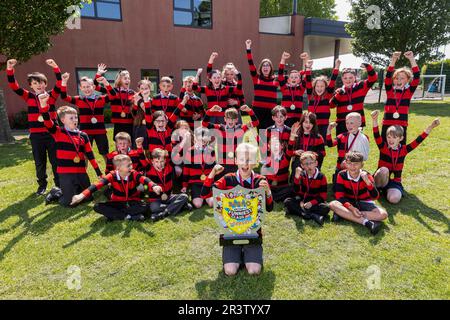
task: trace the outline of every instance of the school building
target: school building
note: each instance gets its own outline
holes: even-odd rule
[[[187,75],[195,74],[197,68],[201,67],[205,70],[210,53],[216,50],[219,54],[215,67],[219,69],[227,62],[234,62],[243,75],[246,102],[251,103],[253,89],[246,59],[245,40],[252,39],[255,64],[265,57],[272,59],[276,68],[283,51],[289,51],[293,56],[288,62],[288,68],[301,68],[299,54],[306,50],[315,59],[341,54],[350,53],[350,37],[345,31],[344,22],[305,17],[298,15],[259,18],[259,0],[93,0],[91,4],[85,6],[81,11],[80,29],[68,29],[62,34],[53,38],[53,46],[47,53],[34,57],[29,62],[16,66],[16,75],[19,82],[23,87],[27,87],[26,78],[27,73],[34,71],[44,72],[49,78],[49,89],[55,83],[51,68],[45,64],[45,59],[54,58],[64,72],[70,72],[69,95],[77,93],[77,81],[83,76],[94,76],[99,62],[108,64],[108,79],[112,80],[118,70],[126,68],[131,72],[133,89],[141,77],[149,77],[155,84],[161,76],[170,76],[174,78],[175,91],[178,95],[182,78]],[[25,108],[24,102],[9,89],[5,76],[0,83],[5,95],[6,104],[9,117]],[[203,73],[202,82],[206,80]],[[58,106],[63,103],[59,99]]]

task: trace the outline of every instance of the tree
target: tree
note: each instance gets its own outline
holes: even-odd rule
[[[443,54],[438,52],[438,48],[450,42],[450,0],[419,1],[411,0],[353,0],[352,9],[349,15],[351,22],[345,26],[347,30],[353,38],[353,54],[360,57],[374,64],[384,66],[388,64],[393,51],[405,52],[411,50],[417,56],[419,64],[438,60],[443,58]],[[408,65],[407,59],[402,56],[399,65]]]
[[[312,17],[337,20],[336,11],[334,10],[335,6],[335,0],[299,0],[297,7],[297,13],[306,17]],[[293,10],[294,0],[260,0],[260,16],[264,17],[282,15],[287,15],[292,14]]]
[[[4,69],[6,65],[6,61],[11,58],[15,58],[20,62],[24,62],[28,60],[33,56],[47,51],[51,46],[50,37],[64,32],[66,20],[74,13],[67,9],[71,6],[78,6],[84,2],[87,3],[91,0],[49,0],[45,1],[39,0],[1,0],[0,5],[0,70]],[[10,142],[12,138],[6,114],[6,106],[1,102],[5,100],[1,91],[0,93],[0,126],[7,129],[0,131],[0,142]]]

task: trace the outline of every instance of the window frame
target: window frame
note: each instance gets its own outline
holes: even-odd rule
[[[155,88],[154,92],[151,94],[155,95],[160,92],[159,91],[160,73],[160,69],[144,68],[145,69],[140,69],[140,80],[144,79],[145,77],[144,72],[149,71],[156,71],[157,75],[156,76],[156,81],[153,81],[150,79],[154,84]]]
[[[211,6],[211,22],[209,26],[207,27],[197,26],[191,25],[193,24],[189,25],[176,24],[175,21],[175,16],[174,18],[175,11],[179,11],[191,13],[192,15],[194,6],[193,7],[194,0],[190,0],[191,4],[191,9],[180,8],[176,8],[175,5],[175,1],[177,0],[173,0],[173,16],[172,14],[173,21],[173,25],[176,27],[181,27],[198,29],[202,29],[209,30],[213,29],[213,0],[210,0]]]
[[[81,10],[82,10],[80,7],[80,17],[83,19],[99,20],[110,21],[115,21],[119,22],[123,21],[122,10],[122,0],[118,0],[118,2],[111,1],[107,0],[92,0],[92,4],[94,5],[94,12],[95,16],[84,16],[81,14]],[[118,4],[119,6],[120,14],[120,19],[112,18],[99,17],[97,13],[97,2],[99,1],[105,3]]]

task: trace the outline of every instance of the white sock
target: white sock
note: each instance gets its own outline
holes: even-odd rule
[[[369,220],[365,218],[364,219],[362,223],[363,225],[367,224],[365,223],[369,221]]]

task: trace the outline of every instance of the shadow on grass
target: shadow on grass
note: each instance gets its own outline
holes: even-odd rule
[[[44,234],[58,223],[63,222],[67,222],[68,218],[74,221],[82,217],[90,211],[90,208],[86,207],[79,207],[72,209],[68,208],[64,208],[58,205],[50,205],[46,207],[40,212],[32,215],[30,211],[43,203],[44,199],[42,196],[38,196],[32,194],[21,201],[19,201],[0,211],[0,223],[15,217],[19,219],[16,223],[7,229],[0,230],[0,233],[4,233],[11,232],[18,228],[22,228],[21,232],[8,241],[5,246],[2,246],[0,250],[0,261],[4,259],[7,254],[22,240],[29,234],[36,235]]]
[[[106,218],[100,217],[90,225],[91,229],[87,232],[63,246],[63,248],[67,248],[72,246],[83,240],[88,238],[98,233],[103,237],[108,237],[117,235],[122,233],[122,238],[128,238],[133,230],[136,230],[145,234],[150,237],[154,237],[154,233],[144,227],[151,222],[144,222],[122,221],[107,222]]]
[[[31,151],[31,145],[28,145],[29,139],[22,139],[10,144],[0,144],[0,155],[1,153],[0,162],[0,168],[13,167],[22,163],[33,159]],[[49,161],[47,165],[50,165]]]
[[[431,232],[435,234],[440,234],[440,232],[434,228],[431,224],[424,220],[424,218],[433,220],[435,222],[444,224],[447,228],[446,233],[450,233],[450,220],[445,214],[438,210],[430,207],[423,203],[416,195],[409,193],[405,191],[405,195],[399,204],[395,205],[391,204],[384,198],[380,198],[380,201],[387,210],[389,214],[388,220],[390,224],[395,225],[395,217],[398,213],[410,216],[414,218],[427,229]]]
[[[244,268],[234,277],[228,277],[221,271],[215,280],[206,280],[197,282],[195,286],[199,297],[202,300],[215,300],[219,299],[230,300],[270,300],[273,294],[275,279],[276,278],[274,272],[265,270],[258,276],[252,276],[248,275]]]

